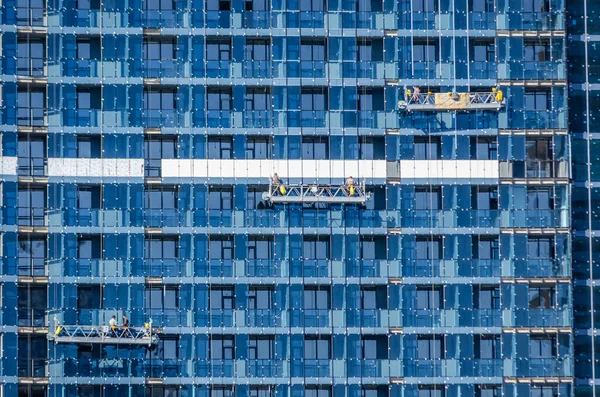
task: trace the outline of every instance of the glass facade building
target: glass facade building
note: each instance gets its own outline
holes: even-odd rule
[[[600,4],[592,1],[578,1],[567,8],[569,59],[569,129],[572,141],[572,232],[573,249],[572,262],[574,297],[574,312],[576,343],[574,347],[575,359],[576,391],[579,396],[596,396],[599,391],[600,377],[598,356],[599,350],[597,331],[598,326],[597,310],[600,306],[599,290],[596,281],[600,276],[598,269],[598,256],[600,252],[600,241],[598,237],[599,197],[598,170],[600,166],[600,159],[597,148],[600,143],[598,131],[598,116],[595,112],[600,94],[598,61],[600,40],[597,22],[600,15]]]
[[[1,264],[0,392],[6,397],[548,397],[591,394],[589,379],[594,379],[593,299],[595,236],[593,94],[600,92],[592,78],[598,5],[576,1],[572,11],[560,0],[6,0],[0,4]],[[127,317],[131,328],[110,329],[111,318]],[[287,189],[271,184],[275,172]],[[356,185],[344,185],[351,175]]]

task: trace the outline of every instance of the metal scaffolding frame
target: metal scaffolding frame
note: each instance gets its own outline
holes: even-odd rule
[[[353,185],[354,191],[352,195],[350,187],[344,184],[340,185],[299,184],[295,185],[284,185],[280,184],[274,185],[271,180],[268,192],[263,193],[263,199],[272,203],[339,203],[364,204],[372,198],[371,193],[367,192],[365,183]],[[281,186],[284,186],[285,194],[281,190]]]
[[[150,321],[147,327],[133,327],[110,329],[110,326],[85,326],[81,325],[69,326],[56,325],[54,328],[49,330],[48,339],[53,340],[56,344],[61,343],[111,344],[144,345],[153,345],[158,339],[156,331],[152,329]]]
[[[410,90],[405,90],[403,101],[399,101],[398,105],[399,109],[409,111],[454,111],[487,110],[500,110],[507,104],[502,95],[502,91],[498,90],[487,92],[447,93],[411,93]]]

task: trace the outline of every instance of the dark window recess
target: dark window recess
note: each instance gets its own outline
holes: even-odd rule
[[[229,260],[233,259],[234,251],[233,241],[232,237],[226,236],[209,236],[209,260]]]
[[[473,301],[475,309],[500,309],[500,289],[495,286],[487,286],[475,285],[473,291]]]
[[[231,40],[226,38],[212,38],[210,37],[206,39],[206,57],[207,61],[231,61]]]
[[[226,310],[230,310],[235,308],[235,296],[234,287],[230,286],[210,286],[210,307],[212,310],[217,309]]]
[[[312,136],[310,137],[302,137],[302,159],[329,159],[329,137],[325,136]]]
[[[233,159],[233,137],[229,136],[208,136],[208,150],[207,157],[211,159]]]

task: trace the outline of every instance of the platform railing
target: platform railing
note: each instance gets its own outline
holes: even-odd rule
[[[472,110],[501,110],[505,105],[505,101],[501,90],[495,90],[490,92],[446,93],[415,93],[405,89],[404,100],[399,101],[398,105],[400,110],[415,111],[432,111],[455,110],[461,110],[465,111]]]
[[[55,320],[55,325],[49,329],[48,339],[52,340],[56,343],[82,343],[91,344],[95,343],[102,344],[108,344],[151,345],[157,341],[157,330],[152,328],[152,319],[142,327],[122,327],[112,328],[109,326],[68,325],[61,325]]]
[[[350,185],[344,184],[338,185],[306,184],[297,184],[287,185],[280,183],[275,185],[271,180],[268,192],[263,193],[263,199],[275,203],[359,203],[363,204],[371,199],[371,193],[366,192],[366,186],[364,182]]]

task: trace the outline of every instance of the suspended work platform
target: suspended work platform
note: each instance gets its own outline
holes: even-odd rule
[[[398,105],[401,110],[412,111],[459,111],[482,110],[493,110],[497,111],[502,109],[506,103],[501,90],[494,89],[490,92],[449,93],[415,93],[410,90],[405,90],[403,101],[399,101]]]
[[[97,344],[115,344],[138,345],[153,345],[158,339],[157,335],[152,331],[151,322],[144,327],[132,327],[111,329],[107,326],[64,326],[58,325],[49,332],[48,339],[52,340],[56,343],[74,343]]]
[[[343,185],[327,185],[309,184],[289,185],[281,184],[275,185],[271,182],[269,186],[269,191],[263,194],[263,200],[273,203],[346,203],[363,204],[371,199],[371,193],[366,192],[365,184],[355,184],[351,186]]]

